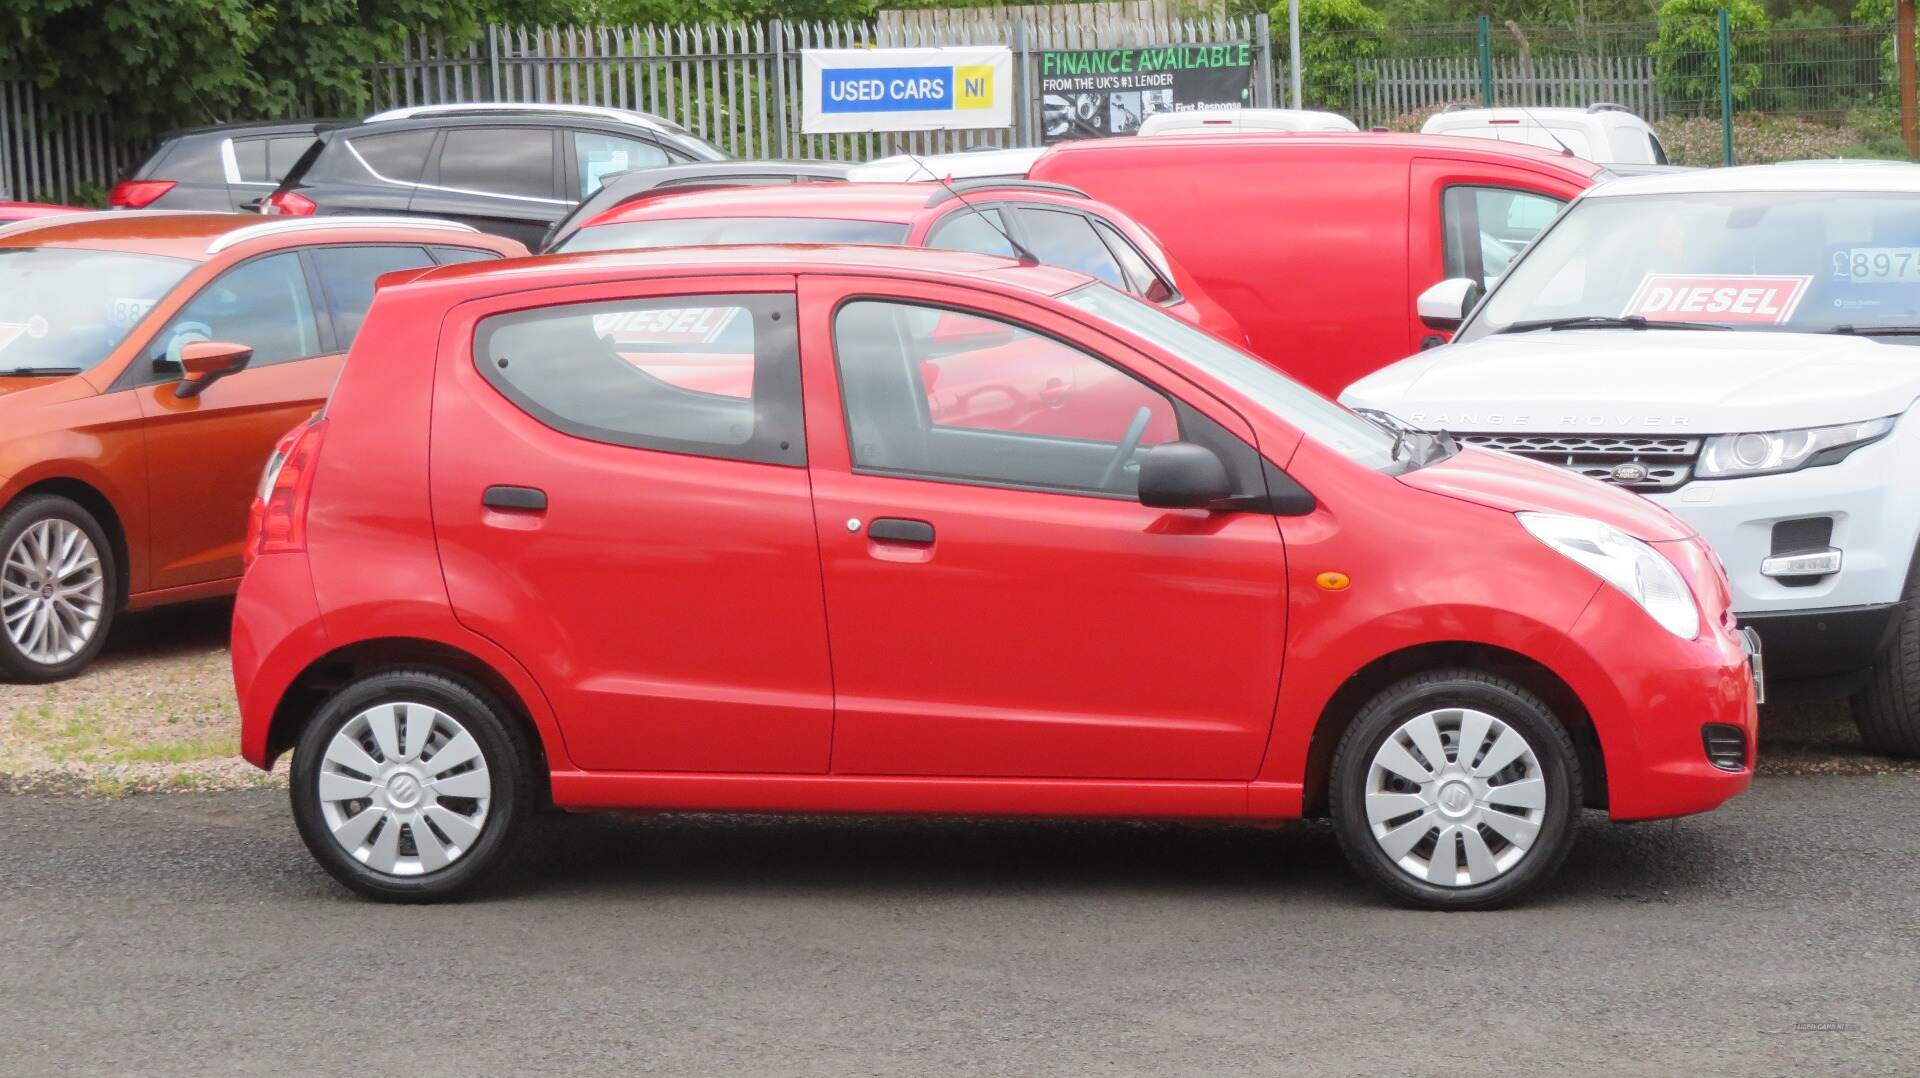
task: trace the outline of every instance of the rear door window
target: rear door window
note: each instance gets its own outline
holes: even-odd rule
[[[154,178],[184,183],[223,185],[227,182],[220,151],[222,139],[198,136],[181,139],[167,156],[154,170]]]
[[[555,131],[543,128],[462,128],[447,129],[438,161],[436,186],[478,193],[555,201]]]
[[[433,261],[424,247],[397,245],[367,245],[314,248],[311,253],[334,331],[336,349],[343,352],[350,347],[364,321],[373,299],[376,279],[382,274],[433,265]]]
[[[1019,215],[1033,255],[1043,263],[1075,270],[1117,287],[1126,288],[1126,280],[1114,255],[1096,233],[1089,219],[1078,213],[1027,206],[1020,208]]]
[[[352,154],[358,157],[376,176],[393,182],[413,183],[419,180],[436,132],[431,129],[355,136],[346,140]]]
[[[1008,228],[998,208],[960,209],[941,219],[929,232],[925,246],[938,249],[968,251],[1016,258],[1016,253],[1008,239]]]
[[[476,329],[474,360],[481,375],[530,417],[558,431],[591,441],[719,458],[796,465],[805,464],[794,297],[787,295],[694,295],[575,304],[506,313],[483,319]]]

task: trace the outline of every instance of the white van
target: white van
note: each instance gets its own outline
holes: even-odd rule
[[[1640,493],[1681,517],[1710,542],[1729,576],[1735,615],[1763,637],[1769,681],[1850,697],[1866,745],[1883,753],[1920,757],[1920,429],[1920,166],[1887,162],[1806,162],[1632,176],[1603,183],[1582,194],[1531,244],[1460,324],[1479,286],[1466,279],[1443,280],[1418,299],[1421,317],[1436,328],[1459,327],[1453,342],[1370,374],[1345,389],[1342,402],[1582,474]]]
[[[1667,153],[1649,124],[1623,106],[1610,103],[1597,103],[1586,108],[1504,108],[1452,110],[1435,114],[1424,123],[1421,133],[1474,137],[1527,144],[1548,149],[1566,149],[1579,158],[1607,165],[1668,165]]]

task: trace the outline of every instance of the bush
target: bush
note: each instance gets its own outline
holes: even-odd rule
[[[1702,112],[1720,107],[1718,12],[1724,8],[1729,14],[1732,62],[1732,91],[1735,104],[1745,101],[1759,85],[1763,76],[1759,63],[1739,60],[1743,50],[1750,55],[1760,47],[1755,34],[1768,28],[1766,12],[1753,0],[1669,0],[1659,8],[1657,38],[1648,48],[1656,66],[1656,78],[1660,91],[1672,101],[1698,103]]]
[[[1735,115],[1735,153],[1739,164],[1756,164],[1790,160],[1860,157],[1905,159],[1904,147],[1897,136],[1888,136],[1876,116],[1858,115],[1839,125],[1821,123],[1797,117],[1746,113]],[[1697,166],[1719,166],[1722,162],[1721,125],[1715,117],[1692,117],[1661,120],[1653,124],[1673,163]]]
[[[1358,61],[1380,55],[1386,27],[1385,16],[1357,0],[1300,0],[1302,87],[1313,106],[1345,111],[1351,107],[1356,83]],[[1287,31],[1288,3],[1282,0],[1270,11],[1271,24],[1283,38]]]

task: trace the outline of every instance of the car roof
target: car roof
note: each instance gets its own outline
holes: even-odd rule
[[[193,136],[208,135],[263,134],[310,134],[320,130],[344,125],[352,122],[336,119],[294,121],[287,120],[267,121],[252,121],[202,126],[172,130],[162,135],[162,142]]]
[[[406,241],[499,249],[500,241],[482,236],[469,227],[422,218],[292,218],[277,221],[254,214],[181,212],[144,210],[87,212],[29,219],[0,227],[0,247],[58,246],[105,249],[206,261],[227,249],[287,235],[311,236],[314,243],[347,240]]]
[[[1684,193],[1780,192],[1807,192],[1920,193],[1920,165],[1897,161],[1853,160],[1845,161],[1803,161],[1627,176],[1614,179],[1584,194],[1585,198]]]
[[[666,191],[646,199],[616,206],[587,226],[631,221],[685,219],[732,216],[743,217],[798,217],[910,223],[928,208],[929,200],[945,192],[940,185],[925,183],[851,183],[823,182],[777,186],[709,188],[680,192]]]
[[[734,245],[679,247],[547,255],[444,266],[423,272],[406,285],[439,285],[486,294],[645,277],[687,277],[762,274],[785,275],[818,274],[873,275],[996,286],[1050,297],[1091,282],[1093,278],[1069,269],[970,252],[881,245]]]
[[[1490,121],[1521,121],[1547,119],[1583,122],[1604,122],[1609,118],[1644,126],[1645,121],[1636,114],[1622,107],[1595,107],[1585,108],[1563,107],[1492,107],[1494,108],[1461,109],[1433,114],[1425,123],[1429,125],[1461,121],[1467,124],[1484,123]]]
[[[1083,155],[1132,155],[1174,153],[1201,147],[1216,153],[1230,148],[1262,149],[1278,154],[1313,147],[1338,147],[1364,151],[1393,152],[1519,163],[1534,167],[1547,167],[1591,178],[1605,172],[1602,165],[1558,152],[1524,144],[1448,135],[1368,131],[1287,133],[1244,130],[1206,134],[1170,133],[1143,138],[1131,136],[1084,140],[1057,144],[1048,151],[1048,157],[1070,158]]]
[[[641,111],[604,106],[517,102],[470,102],[404,106],[369,115],[364,122],[369,123],[408,119],[448,119],[477,116],[498,122],[501,118],[594,119],[677,134],[688,134],[682,126],[658,115]]]
[[[1024,176],[1037,158],[1045,152],[1046,147],[985,147],[958,152],[929,155],[902,154],[879,158],[853,167],[849,179],[862,181],[903,181],[968,178],[986,176]]]

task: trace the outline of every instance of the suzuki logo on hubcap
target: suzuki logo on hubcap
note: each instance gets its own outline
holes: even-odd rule
[[[421,783],[414,775],[401,773],[394,776],[388,783],[388,798],[395,807],[408,808],[418,802],[422,791]]]
[[[1451,815],[1460,815],[1471,807],[1472,793],[1464,783],[1454,782],[1446,784],[1441,790],[1438,799],[1440,809]]]

